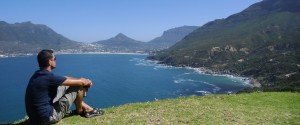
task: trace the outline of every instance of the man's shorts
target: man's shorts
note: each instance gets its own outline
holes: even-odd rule
[[[74,86],[67,86],[61,85],[63,86],[59,86],[57,90],[57,96],[54,98],[53,103],[54,103],[53,108],[53,114],[49,119],[51,123],[55,123],[61,120],[64,116],[69,110],[75,100],[77,96],[80,91],[80,87]]]

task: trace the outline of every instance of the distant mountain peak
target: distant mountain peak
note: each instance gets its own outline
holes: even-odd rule
[[[143,43],[140,41],[138,41],[128,37],[122,33],[118,33],[116,36],[109,39],[96,42],[93,44],[100,44],[102,45],[107,49],[116,51],[114,50],[127,50],[127,51],[131,49],[135,50],[140,48],[140,46],[141,48]]]
[[[122,33],[120,33],[118,34],[113,38],[120,39],[131,39]]]
[[[124,37],[125,35],[125,37],[127,36],[122,33],[119,33],[115,36],[117,37],[121,37],[119,36]]]

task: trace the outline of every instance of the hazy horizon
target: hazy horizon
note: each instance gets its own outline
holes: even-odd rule
[[[61,1],[57,0],[47,1],[32,0],[28,1],[2,0],[0,6],[0,11],[3,12],[0,20],[9,23],[20,23],[29,21],[35,24],[43,24],[48,26],[58,33],[72,40],[80,42],[85,42],[89,43],[108,39],[115,36],[119,33],[122,33],[129,37],[139,41],[147,42],[162,35],[163,31],[177,27],[186,26],[201,26],[210,21],[225,18],[233,14],[240,12],[253,4],[262,1],[260,0],[249,0],[245,1],[239,0],[220,1],[214,0],[191,0],[187,1],[177,0],[166,0],[162,1],[158,0],[146,1],[130,0],[132,1],[108,0],[72,1]]]

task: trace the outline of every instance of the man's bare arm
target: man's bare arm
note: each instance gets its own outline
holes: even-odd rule
[[[79,78],[75,78],[68,76],[64,76],[65,78],[70,79],[77,79]]]
[[[68,86],[76,86],[91,87],[92,85],[92,81],[88,79],[82,78],[80,78],[80,79],[67,76],[64,77],[68,78],[63,82],[63,85]]]

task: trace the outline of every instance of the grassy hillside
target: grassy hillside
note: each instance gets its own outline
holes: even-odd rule
[[[200,96],[182,97],[177,99],[161,100],[152,102],[128,104],[122,106],[105,109],[105,115],[88,119],[77,116],[72,116],[65,118],[57,124],[60,125],[69,125],[78,124],[82,125],[105,124],[178,124],[210,124],[214,125],[219,124],[282,124],[300,124],[300,93],[265,93],[259,92],[259,93],[228,95],[218,95]],[[24,124],[23,122],[18,124]]]

